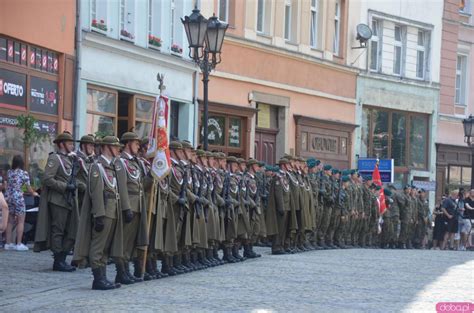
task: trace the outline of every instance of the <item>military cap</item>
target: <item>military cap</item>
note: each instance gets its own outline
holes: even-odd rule
[[[396,186],[394,184],[390,183],[386,185],[388,186],[387,187],[394,190],[397,190]]]
[[[64,132],[58,135],[57,136],[54,140],[53,143],[58,143],[66,141],[70,141],[74,142],[74,140],[70,132],[64,131]]]
[[[274,166],[269,165],[265,165],[265,171],[272,171],[273,173],[274,169]]]
[[[219,159],[226,159],[226,157],[225,153],[221,152],[217,152],[216,154],[216,158]]]
[[[350,177],[346,175],[345,174],[342,178],[342,182],[348,182],[350,179]]]
[[[256,160],[251,158],[251,160],[250,158],[247,162],[247,166],[250,166],[254,164],[258,164],[260,163]]]
[[[372,179],[374,178],[370,175],[364,177],[365,179],[363,180],[368,181],[374,180]]]
[[[382,187],[379,185],[375,185],[374,189],[375,187],[375,190],[379,191],[377,190],[381,190]]]
[[[280,171],[280,167],[278,165],[274,165],[276,166],[273,166],[273,172],[278,173]]]
[[[86,135],[82,136],[80,140],[78,141],[79,143],[88,144],[95,144],[95,139],[93,135],[91,134]]]
[[[306,162],[307,166],[310,168],[314,168],[316,165],[316,160],[313,158],[309,158]]]
[[[423,188],[422,187],[419,191],[419,193],[424,193],[427,191]]]
[[[321,165],[321,161],[317,159],[316,160],[316,165],[317,167],[320,163]]]
[[[267,164],[263,161],[258,161],[258,165],[259,167],[263,167]]]
[[[205,153],[206,157],[211,158],[215,158],[216,156],[216,154],[210,151],[206,151]]]
[[[182,150],[183,148],[182,144],[178,141],[171,141],[169,144],[169,148],[172,150]]]
[[[206,156],[206,152],[205,151],[201,149],[197,149],[196,151],[196,155],[199,157],[204,157]]]
[[[323,169],[326,171],[328,171],[332,169],[332,166],[328,164],[326,165],[325,165]]]
[[[106,136],[103,138],[102,139],[100,144],[102,145],[113,146],[122,147],[119,140],[116,136]]]
[[[140,144],[142,146],[148,145],[149,141],[149,138],[147,137],[145,137],[141,139]]]
[[[346,176],[350,174],[350,171],[348,170],[343,170],[342,172],[341,170],[341,175]]]
[[[137,140],[135,141],[140,141],[140,140],[137,134],[133,132],[126,132],[121,136],[120,141],[121,143],[125,143],[127,142]]]
[[[390,197],[392,196],[392,193],[390,189],[386,188],[384,188],[384,195]]]
[[[333,168],[332,170],[332,174],[334,175],[340,173],[340,172],[337,168]]]
[[[294,160],[294,157],[292,155],[288,154],[285,153],[283,157],[284,158],[290,161],[290,160]]]
[[[183,149],[194,149],[190,141],[186,140],[184,140],[180,142],[182,146]]]
[[[246,162],[245,159],[241,158],[238,158],[236,159],[237,163],[242,164],[240,163],[245,163]]]
[[[409,185],[405,185],[403,189],[406,190],[407,189],[411,189],[411,186]]]
[[[290,163],[289,162],[289,160],[285,158],[281,158],[278,162],[279,165],[286,164]]]
[[[301,162],[305,162],[305,159],[302,157],[298,157],[294,159],[297,159],[295,160]]]
[[[350,175],[353,175],[357,173],[357,170],[353,169],[350,170]]]
[[[228,156],[226,159],[228,163],[235,162],[233,163],[237,163],[238,162],[236,157],[234,156]]]

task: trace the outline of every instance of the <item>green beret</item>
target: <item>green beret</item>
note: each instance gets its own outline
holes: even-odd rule
[[[171,141],[169,144],[169,148],[172,150],[182,150],[183,148],[182,144],[178,141]]]
[[[350,181],[350,177],[346,175],[345,174],[342,178],[342,182],[346,182]]]
[[[196,151],[196,155],[199,157],[204,157],[206,156],[206,152],[205,151],[201,149],[197,149]]]
[[[269,165],[265,165],[265,171],[269,171],[273,172],[274,170],[274,166]]]
[[[365,177],[365,181],[369,181],[373,180],[373,177],[370,175],[369,175]]]
[[[267,164],[266,163],[262,161],[258,161],[258,162],[259,167],[263,167]]]
[[[285,158],[281,158],[278,162],[279,165],[286,164],[290,163],[289,162],[289,160]]]
[[[257,160],[253,159],[249,159],[247,162],[247,166],[250,166],[254,164],[258,164],[259,162]]]
[[[385,187],[384,192],[385,196],[389,196],[388,197],[392,196],[392,194],[391,190],[390,190],[386,188]]]
[[[122,147],[119,140],[116,136],[105,136],[101,141],[101,145],[113,146]]]
[[[340,172],[342,173],[341,174],[344,176],[350,175],[350,171],[348,170],[344,170]]]
[[[332,166],[328,164],[326,165],[322,168],[326,171],[333,169],[332,168]]]
[[[138,141],[140,140],[137,134],[133,132],[125,132],[122,136],[120,140],[121,143],[125,143],[129,141],[137,140]]]
[[[314,168],[316,165],[316,160],[313,158],[309,158],[306,162],[307,166],[310,168]]]
[[[88,144],[95,144],[95,139],[93,135],[91,134],[86,135],[82,136],[80,140],[79,139],[79,143]]]
[[[184,140],[180,142],[182,146],[183,149],[193,149],[193,147],[190,141],[186,140]]]
[[[334,175],[340,173],[340,172],[337,168],[333,168],[332,170],[332,174]]]
[[[58,135],[57,136],[54,140],[53,143],[57,144],[58,143],[66,141],[70,141],[74,142],[74,140],[70,132],[64,131],[64,132]]]
[[[226,159],[228,163],[233,163],[231,162],[237,163],[237,158],[234,156],[228,156]]]
[[[321,161],[316,159],[316,166],[320,165],[321,163]]]

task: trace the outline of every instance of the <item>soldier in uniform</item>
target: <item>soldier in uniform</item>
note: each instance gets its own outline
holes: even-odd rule
[[[208,159],[210,182],[212,185],[212,189],[210,198],[213,205],[215,229],[214,230],[214,239],[212,243],[212,253],[213,259],[221,265],[225,264],[225,261],[219,258],[218,251],[225,240],[225,202],[223,196],[225,173],[220,167],[220,162],[225,161],[225,154],[217,152],[213,153],[206,152]]]
[[[339,202],[340,184],[340,171],[334,167],[331,172],[332,174],[330,178],[330,184],[331,182],[334,197],[333,210],[332,209],[331,219],[330,219],[326,237],[326,242],[328,246],[333,249],[339,247],[336,245],[334,245],[334,236],[335,232],[339,226],[340,222],[341,215],[341,211]]]
[[[415,234],[416,236],[416,226],[418,222],[418,201],[417,197],[418,195],[418,191],[416,187],[412,185],[411,190],[408,199],[409,199],[410,215],[408,231],[407,246],[407,248],[412,249],[413,249],[413,246],[416,239]]]
[[[334,244],[338,247],[342,249],[348,248],[344,245],[347,227],[347,223],[349,214],[349,196],[347,192],[348,187],[350,183],[350,179],[347,172],[343,170],[342,174],[345,174],[340,178],[341,182],[340,188],[338,193],[338,197],[336,202],[335,209],[340,216],[340,221],[338,226],[336,229],[334,236]]]
[[[259,165],[257,160],[253,159],[249,159],[247,162],[247,170],[245,174],[246,190],[246,201],[248,201],[249,214],[250,230],[248,234],[248,239],[244,245],[244,257],[249,258],[257,258],[262,256],[253,250],[254,246],[257,242],[261,233],[262,217],[261,199],[260,197],[256,173],[258,172]]]
[[[326,239],[327,233],[331,219],[334,202],[333,186],[331,182],[331,174],[332,166],[328,164],[323,166],[324,173],[321,177],[319,194],[320,200],[322,200],[323,206],[322,204],[323,209],[321,223],[321,225],[318,231],[318,236],[319,246],[325,249],[329,248],[326,243]]]
[[[409,204],[409,195],[411,191],[411,186],[406,185],[403,190],[403,194],[401,194],[397,197],[397,201],[399,206],[400,218],[400,232],[398,240],[398,249],[406,249],[406,243],[408,239],[408,230],[411,214]]]
[[[121,168],[123,168],[126,175],[126,187],[124,191],[120,190],[121,194],[127,193],[129,202],[124,199],[122,201],[126,209],[123,212],[123,236],[124,258],[115,262],[117,272],[116,283],[129,284],[142,281],[142,275],[145,280],[150,280],[153,278],[142,268],[144,253],[144,248],[148,245],[147,222],[147,212],[145,201],[145,196],[143,188],[144,170],[138,159],[138,154],[140,146],[140,140],[137,134],[131,132],[127,132],[122,135],[120,142],[124,145],[123,150],[119,159]],[[134,278],[129,274],[129,264],[135,252],[137,256],[134,261]]]
[[[81,209],[86,187],[89,170],[90,166],[94,162],[95,154],[94,148],[95,142],[94,136],[89,134],[81,137],[79,141],[79,148],[76,153],[81,168],[77,175],[78,191],[78,204],[79,214]]]
[[[308,158],[306,162],[308,172],[307,176],[308,180],[308,184],[311,192],[312,202],[312,216],[313,228],[308,238],[310,243],[314,249],[320,250],[321,248],[318,246],[317,241],[318,216],[319,214],[319,182],[317,168],[317,160],[313,158]]]
[[[372,183],[372,177],[367,176],[362,186],[362,202],[360,222],[360,227],[358,241],[359,246],[365,248],[368,242],[369,228],[369,222],[372,206],[374,205],[373,192],[371,191]]]
[[[126,185],[124,169],[119,167],[119,162],[115,160],[119,155],[120,143],[117,137],[107,136],[100,141],[101,147],[101,154],[90,168],[84,202],[79,225],[77,240],[74,250],[74,258],[78,263],[82,263],[88,258],[94,278],[92,288],[98,290],[107,290],[121,287],[119,283],[115,284],[106,279],[106,267],[109,256],[117,261],[123,259],[123,229],[122,212],[124,207],[121,203],[120,185]],[[128,201],[125,192],[123,198]]]
[[[418,201],[418,218],[416,228],[416,248],[421,249],[426,249],[426,238],[429,222],[429,204],[426,196],[426,192],[424,189],[420,189],[417,201]]]
[[[289,200],[287,216],[285,239],[284,244],[284,248],[286,253],[295,253],[301,251],[296,249],[296,242],[298,230],[299,226],[297,218],[297,207],[299,207],[299,189],[298,182],[293,172],[291,161],[285,158],[279,160],[280,171],[280,175],[284,175],[289,186]]]
[[[270,196],[269,207],[269,211],[276,211],[276,218],[278,233],[272,244],[272,253],[274,254],[295,253],[291,246],[291,241],[293,240],[297,230],[296,211],[294,207],[294,200],[291,199],[291,190],[288,172],[289,167],[291,166],[289,160],[283,158],[278,161],[279,167],[279,171],[276,171],[273,189],[275,191]]]
[[[54,258],[53,269],[55,271],[70,272],[75,271],[75,267],[71,266],[65,262],[66,257],[73,247],[75,241],[79,216],[77,198],[77,184],[74,176],[78,169],[79,164],[73,160],[71,153],[74,147],[73,138],[69,132],[63,132],[57,136],[54,142],[56,145],[57,151],[49,155],[44,172],[42,184],[43,185],[36,228],[34,252],[38,252],[50,249],[53,253]]]
[[[389,222],[392,225],[388,229],[389,231],[387,237],[388,248],[395,249],[398,244],[398,237],[400,226],[400,207],[403,201],[402,196],[397,190],[395,186],[389,183],[388,187],[392,194],[391,199],[392,201],[390,205]]]

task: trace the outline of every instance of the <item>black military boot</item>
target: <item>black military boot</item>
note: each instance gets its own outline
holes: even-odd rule
[[[158,278],[154,268],[153,266],[153,262],[151,258],[147,258],[145,266],[145,271],[152,279],[156,279]]]
[[[162,266],[162,272],[169,275],[169,276],[173,276],[177,275],[170,263],[171,263],[172,256],[165,256],[163,257]]]
[[[116,283],[127,285],[134,284],[135,282],[134,280],[129,278],[127,274],[125,272],[124,264],[123,260],[116,260],[115,263],[116,268],[116,272],[115,283],[118,284]]]
[[[168,274],[164,273],[161,272],[159,268],[158,270],[157,259],[156,257],[152,257],[152,264],[154,271],[156,274],[156,278],[159,279],[168,277]]]
[[[67,254],[68,253],[62,252],[58,253],[55,253],[54,256],[53,271],[68,272],[72,272],[76,270],[76,268],[66,263],[65,261]]]
[[[206,250],[206,255],[207,259],[211,264],[212,267],[217,266],[221,264],[214,258],[213,253],[213,249],[211,248],[207,249]]]
[[[179,254],[173,257],[173,267],[185,273],[191,272],[191,269],[190,269],[182,264],[182,254]]]
[[[100,268],[92,269],[92,271],[94,278],[92,285],[92,289],[95,290],[109,290],[113,289],[121,287],[119,286],[121,285],[117,286],[106,279],[103,273],[103,268],[99,267]]]
[[[234,244],[234,246],[232,248],[232,256],[239,261],[242,262],[246,260],[247,259],[239,254],[239,249],[238,245]]]
[[[191,257],[190,252],[184,252],[182,255],[182,259],[183,265],[187,267],[190,271],[195,271],[196,269],[194,265],[193,265],[191,261]]]
[[[126,274],[130,279],[135,281],[136,282],[143,282],[143,278],[139,277],[135,277],[130,271],[130,264],[129,262],[124,260],[124,269]]]
[[[261,256],[261,254],[256,253],[254,250],[254,245],[252,244],[250,244],[250,250],[252,254],[253,254],[255,258],[260,258]]]
[[[243,251],[243,256],[249,259],[254,258],[253,254],[251,252],[250,245],[248,244],[244,244],[243,247],[244,253]]]
[[[142,267],[142,261],[141,259],[137,259],[135,260],[134,261],[134,276],[138,278],[141,278],[143,273],[143,280],[145,281],[149,281],[153,279]]]
[[[225,247],[223,250],[224,254],[223,256],[223,260],[224,260],[228,263],[233,263],[240,262],[232,256],[231,248],[229,247]]]
[[[213,255],[214,259],[216,259],[220,266],[221,265],[225,264],[225,261],[219,258],[218,249],[219,248],[215,246],[213,249]]]
[[[198,261],[198,256],[196,250],[193,250],[189,252],[190,254],[190,261],[192,266],[194,270],[200,270],[204,269],[202,265]]]

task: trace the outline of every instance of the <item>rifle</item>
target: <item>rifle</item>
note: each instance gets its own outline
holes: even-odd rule
[[[186,167],[187,166],[183,166],[184,171],[183,180],[180,191],[179,196],[180,199],[184,199],[184,201],[182,202],[186,202],[187,200],[186,191],[188,179],[188,171]],[[186,211],[185,204],[183,203],[180,203],[180,209],[179,220],[182,221],[184,220],[185,213]]]
[[[225,204],[225,218],[232,220],[232,217],[229,212],[232,208],[229,189],[230,191],[230,172],[226,170],[226,173],[223,184],[222,197],[224,198]]]
[[[77,185],[76,178],[80,168],[78,158],[76,154],[71,153],[72,161],[72,166],[71,175],[69,179],[68,184],[71,184],[75,186],[77,190]],[[71,191],[68,191],[66,195],[66,200],[69,205],[73,205],[72,200],[76,197],[75,190]]]
[[[198,196],[199,200],[194,203],[195,212],[197,220],[198,219],[200,219],[202,206],[201,208],[200,206],[200,202],[201,184],[200,185],[199,190],[198,188],[197,190],[195,173],[196,174],[194,166],[191,166],[192,178],[192,185],[193,193]]]

